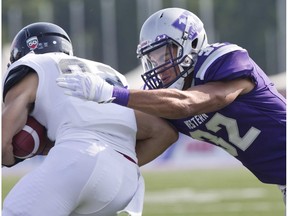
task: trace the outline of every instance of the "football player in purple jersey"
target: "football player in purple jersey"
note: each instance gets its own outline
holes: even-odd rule
[[[220,43],[208,44],[207,36],[202,21],[195,15],[189,11],[177,8],[168,8],[159,11],[150,16],[143,25],[140,34],[140,42],[137,49],[137,54],[143,64],[144,72],[141,76],[149,90],[130,90],[111,86],[98,77],[89,75],[59,77],[57,81],[60,86],[67,88],[67,94],[99,102],[112,102],[164,118],[171,122],[179,131],[198,140],[202,140],[220,147],[224,149],[236,158],[258,178],[263,183],[279,185],[285,200],[286,182],[286,103],[284,97],[277,92],[276,88],[263,71],[251,58],[246,50],[234,44],[226,43]]]

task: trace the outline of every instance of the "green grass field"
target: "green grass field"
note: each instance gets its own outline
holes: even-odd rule
[[[200,170],[178,171],[150,171],[144,170],[143,173],[146,183],[146,191],[143,216],[167,216],[171,215],[178,216],[283,216],[285,211],[285,206],[282,200],[281,194],[277,187],[272,185],[262,184],[249,172],[243,168],[237,168],[233,170],[228,169],[220,170]],[[2,180],[2,200],[20,177],[8,177],[4,176]]]
[[[252,174],[246,170],[238,168],[234,170],[201,170],[170,172],[144,172],[146,184],[146,193],[144,211],[144,216],[160,216],[164,215],[191,216],[268,216],[283,216],[285,211],[285,206],[282,200],[281,194],[277,186],[264,184],[260,183]]]

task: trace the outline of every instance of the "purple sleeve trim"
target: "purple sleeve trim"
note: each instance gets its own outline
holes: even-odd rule
[[[116,99],[113,100],[113,104],[114,103],[118,104],[122,106],[127,106],[129,98],[129,90],[125,88],[118,87],[114,87],[113,90],[112,97]]]

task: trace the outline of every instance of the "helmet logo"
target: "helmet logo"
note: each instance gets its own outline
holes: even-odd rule
[[[184,12],[183,14],[179,16],[177,20],[176,19],[172,25],[173,26],[177,29],[178,29],[183,32],[185,31],[188,35],[188,39],[193,40],[194,38],[197,34],[197,32],[201,30],[201,27],[203,27],[201,22],[200,22],[194,17],[188,13],[186,13]]]
[[[38,39],[35,35],[34,37],[32,37],[26,40],[26,43],[30,50],[33,50],[37,48],[38,46]]]

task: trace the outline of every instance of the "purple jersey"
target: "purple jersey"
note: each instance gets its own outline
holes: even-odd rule
[[[208,82],[230,80],[247,77],[254,81],[256,86],[252,91],[247,94],[237,97],[236,100],[224,108],[218,111],[176,120],[170,120],[176,127],[179,131],[196,139],[205,141],[216,145],[224,149],[240,161],[262,182],[274,184],[286,185],[286,105],[284,97],[279,94],[274,85],[265,74],[249,56],[247,51],[236,45],[225,43],[219,43],[210,45],[202,51],[199,52],[198,60],[194,70],[194,79],[192,85],[197,86]]]

